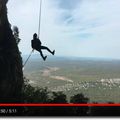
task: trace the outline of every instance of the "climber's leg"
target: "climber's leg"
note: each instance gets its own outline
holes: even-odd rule
[[[51,51],[48,47],[44,46],[41,46],[41,49],[45,49],[51,53],[53,56],[55,54],[55,50],[53,51]]]
[[[47,56],[44,56],[40,48],[39,50],[36,50],[40,52],[40,54],[44,61],[46,60]]]

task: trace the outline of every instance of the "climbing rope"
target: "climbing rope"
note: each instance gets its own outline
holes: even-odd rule
[[[39,22],[38,29],[38,39],[40,37],[41,27],[41,20],[42,16],[41,18],[42,14],[41,15],[42,11],[42,0],[40,0],[40,4],[39,15],[39,19],[38,24]]]
[[[42,6],[42,0],[40,0],[40,7],[39,12],[39,16],[38,20],[39,18],[38,23],[38,39],[40,37],[41,27],[41,18]],[[34,50],[33,48],[29,55],[24,64],[23,65],[23,71],[24,69],[24,68],[31,56],[34,51]]]
[[[28,61],[34,51],[34,49],[33,49],[25,62],[23,66],[23,71],[24,69],[24,68]]]

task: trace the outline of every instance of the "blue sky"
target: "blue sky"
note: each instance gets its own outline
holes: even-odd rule
[[[65,56],[88,57],[111,58],[120,59],[119,50],[120,52],[120,0],[43,0],[42,9],[41,35],[40,36],[41,40],[43,43],[43,45],[45,45],[52,49],[56,49],[56,55],[59,56]],[[22,40],[20,44],[19,45],[20,51],[21,49],[22,54],[29,54],[31,50],[31,46],[30,45],[33,33],[37,32],[38,26],[38,22],[39,2],[41,1],[37,0],[33,1],[34,0],[10,0],[8,4],[8,14],[10,22],[12,25],[16,25],[19,27],[20,31],[20,37]],[[50,53],[44,52],[45,54],[49,54]]]

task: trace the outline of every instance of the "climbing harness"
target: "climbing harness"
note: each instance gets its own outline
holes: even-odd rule
[[[41,27],[41,18],[42,6],[42,0],[40,0],[40,7],[39,12],[39,16],[38,20],[39,18],[38,23],[38,39],[40,37]],[[23,65],[23,71],[24,69],[24,68],[31,56],[34,51],[34,50],[33,48],[29,55],[24,64]]]

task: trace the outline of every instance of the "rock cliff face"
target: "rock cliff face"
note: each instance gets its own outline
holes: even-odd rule
[[[14,37],[8,20],[7,13],[7,9],[6,5],[8,1],[9,0],[0,0],[0,102],[6,102],[10,103],[15,102],[21,102],[21,97],[23,81],[22,63],[22,59],[19,51]]]

